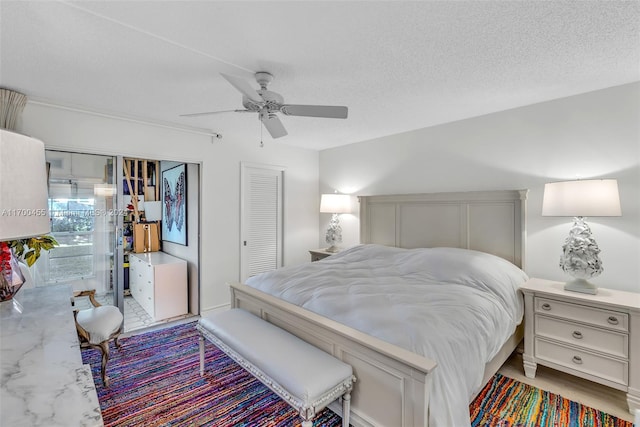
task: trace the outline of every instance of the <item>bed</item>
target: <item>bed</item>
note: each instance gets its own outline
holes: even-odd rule
[[[352,398],[352,425],[411,426],[469,425],[468,402],[508,357],[522,338],[522,303],[517,291],[518,284],[526,279],[523,263],[526,231],[525,210],[527,190],[520,190],[360,197],[361,244],[319,262],[285,268],[250,279],[246,284],[231,283],[232,306],[246,309],[352,365],[357,379]],[[487,292],[479,292],[477,287],[494,287],[486,284],[494,277],[506,275],[512,291],[497,289],[486,301],[473,299]],[[467,325],[466,312],[480,312],[483,323],[477,331],[451,329],[450,324]],[[405,308],[406,304],[421,307],[429,302],[425,294],[439,302],[420,315]],[[366,283],[354,272],[373,271]],[[389,271],[400,270],[400,279],[394,279]],[[310,280],[315,277],[328,286],[321,287]],[[378,263],[383,258],[392,260],[388,267]],[[437,310],[444,312],[440,318],[428,316]],[[404,319],[404,326],[390,326],[398,319]],[[467,263],[484,267],[467,271]],[[337,272],[345,266],[354,267],[343,274]],[[398,280],[401,286],[390,289],[391,282]],[[372,286],[374,295],[367,295],[364,289]],[[367,314],[361,310],[364,306],[375,308]],[[501,313],[488,314],[496,306]],[[331,409],[340,414],[339,404]],[[431,272],[424,277],[424,266]],[[475,284],[472,288],[466,285],[469,280]],[[419,335],[427,335],[426,343]]]

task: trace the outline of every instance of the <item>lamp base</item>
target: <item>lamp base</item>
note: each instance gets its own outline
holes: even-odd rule
[[[584,279],[576,279],[565,283],[564,290],[568,291],[584,293],[593,295],[597,294],[597,287],[593,284]]]
[[[339,248],[335,245],[331,245],[331,246],[325,249],[325,251],[331,253],[335,253],[339,251]]]

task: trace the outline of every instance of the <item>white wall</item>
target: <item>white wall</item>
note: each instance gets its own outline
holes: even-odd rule
[[[200,213],[200,181],[199,164],[193,163],[187,163],[186,177],[187,195],[186,211],[187,221],[187,239],[186,246],[166,240],[162,240],[162,251],[187,261],[188,263],[188,287],[189,291],[188,300],[189,313],[200,314],[199,295],[199,255],[200,243],[198,238],[200,223],[199,219]],[[162,172],[172,168],[181,164],[180,162],[168,161],[160,161],[160,171],[158,176],[157,185],[161,185],[162,181]],[[160,194],[163,194],[164,188],[161,186]]]
[[[201,293],[200,310],[207,311],[228,305],[229,294],[226,282],[239,280],[239,225],[240,161],[285,166],[285,220],[284,261],[286,265],[309,261],[308,249],[316,246],[318,239],[318,152],[296,148],[275,142],[265,142],[264,148],[260,148],[257,133],[254,141],[234,141],[231,130],[220,139],[172,129],[35,103],[27,103],[18,131],[43,140],[47,148],[81,152],[197,163],[201,163],[201,249],[200,272]]]
[[[640,82],[608,89],[363,142],[320,152],[320,192],[340,191],[359,195],[509,189],[529,189],[528,208],[528,235],[526,269],[530,276],[562,281],[570,279],[558,267],[561,246],[568,235],[571,218],[541,217],[542,186],[547,182],[580,178],[618,178],[623,216],[611,218],[589,218],[588,222],[601,251],[604,273],[591,281],[600,286],[640,292]],[[359,242],[357,214],[340,216],[345,247]],[[329,215],[321,215],[319,240],[322,248]]]

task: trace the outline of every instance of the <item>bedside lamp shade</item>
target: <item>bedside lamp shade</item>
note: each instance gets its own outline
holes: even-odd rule
[[[47,177],[44,144],[39,140],[19,134],[0,129],[0,241],[14,240],[50,233],[50,223],[48,207]]]
[[[602,263],[599,257],[600,250],[584,217],[621,216],[621,208],[618,189],[617,180],[613,179],[604,179],[600,180],[583,180],[549,183],[545,185],[542,210],[542,216],[564,216],[575,217],[570,233],[565,242],[559,264],[561,269],[576,279],[566,283],[564,289],[570,291],[592,294],[597,294],[597,287],[586,280],[601,275],[603,270]]]
[[[584,180],[557,182],[545,184],[543,201],[542,216],[550,216],[589,217],[621,216],[621,209],[617,181],[613,179],[603,179],[599,180]]]
[[[350,213],[351,211],[350,196],[346,194],[322,194],[321,196],[320,213],[330,213],[334,214]]]

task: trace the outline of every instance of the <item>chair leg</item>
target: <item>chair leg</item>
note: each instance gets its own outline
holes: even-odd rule
[[[106,367],[109,357],[109,341],[104,341],[99,344],[102,353],[101,374],[104,386],[107,387],[109,386],[109,379],[106,374]]]
[[[115,338],[114,342],[117,348],[120,349],[122,346],[120,342],[119,341],[120,336],[118,334]]]

